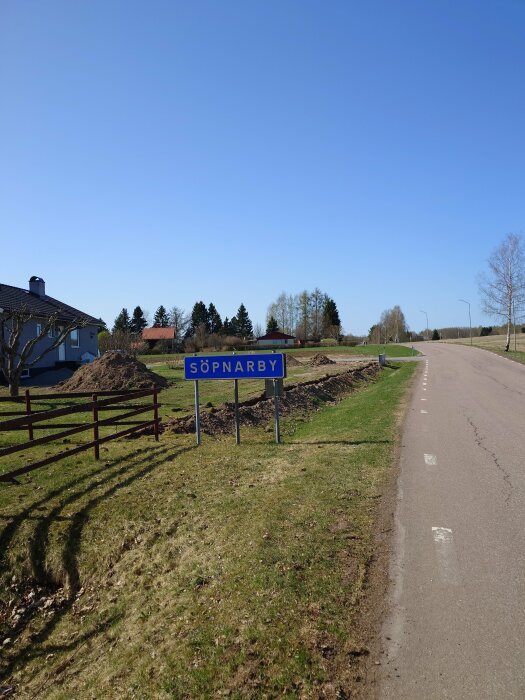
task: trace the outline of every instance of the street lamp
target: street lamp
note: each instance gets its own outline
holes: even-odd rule
[[[426,323],[427,337],[427,341],[429,338],[429,332],[428,319],[428,315],[426,311],[422,310],[419,311],[424,314],[426,318]]]
[[[459,301],[467,304],[469,309],[469,323],[470,343],[472,346],[472,334],[471,317],[471,313],[470,306],[471,308],[470,302],[467,301],[462,299],[459,299]]]

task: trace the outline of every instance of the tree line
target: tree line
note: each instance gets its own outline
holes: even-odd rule
[[[343,331],[336,303],[329,295],[317,288],[312,291],[305,290],[296,294],[289,294],[283,291],[268,308],[266,332],[278,331],[295,336],[304,341],[309,340],[318,341],[322,338],[332,338],[338,341]]]
[[[266,332],[278,331],[295,336],[303,340],[319,340],[323,338],[339,339],[342,332],[341,323],[336,303],[329,295],[317,288],[310,292],[306,290],[297,294],[288,294],[284,291],[269,305],[267,316]],[[207,305],[201,300],[194,304],[191,313],[187,313],[179,307],[175,306],[170,309],[161,304],[154,313],[152,326],[160,328],[175,328],[175,344],[179,345],[193,338],[202,348],[210,336],[231,337],[247,340],[263,335],[263,329],[258,325],[254,327],[244,304],[240,304],[236,314],[230,318],[226,317],[222,318],[215,305],[211,302]],[[136,306],[130,316],[128,308],[123,308],[116,318],[112,328],[112,335],[118,337],[121,343],[123,335],[140,337],[143,331],[149,324],[148,315],[140,306]]]
[[[181,348],[184,344],[190,349],[198,349],[210,344],[220,345],[218,338],[231,338],[239,342],[251,339],[254,333],[254,329],[245,305],[241,303],[236,314],[230,318],[221,316],[213,303],[206,304],[201,300],[194,304],[191,314],[176,305],[169,309],[161,304],[154,313],[152,328],[174,328],[174,337],[170,347]],[[140,306],[136,306],[130,316],[127,308],[123,308],[114,321],[111,334],[107,331],[99,338],[106,349],[114,349],[113,346],[128,349],[130,342],[137,342],[141,339],[143,330],[149,326],[148,315]]]
[[[404,314],[399,305],[395,305],[393,308],[384,310],[381,315],[379,321],[372,325],[368,334],[368,338],[371,343],[384,344],[391,342],[397,343],[411,341],[413,335],[410,331]]]

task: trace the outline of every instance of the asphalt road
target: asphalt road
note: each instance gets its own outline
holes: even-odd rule
[[[385,653],[382,662],[379,696],[383,700],[431,700],[438,697],[465,700],[525,698],[525,366],[479,349],[452,345],[425,343],[417,347],[426,355],[418,375],[403,434],[391,575],[390,614],[382,630]]]

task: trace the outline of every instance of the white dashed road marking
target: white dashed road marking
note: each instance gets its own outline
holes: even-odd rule
[[[432,527],[432,532],[435,545],[439,574],[440,577],[443,582],[450,585],[459,585],[459,570],[452,529],[443,527]]]
[[[426,454],[425,452],[424,456],[425,464],[428,466],[436,466],[437,464],[437,459],[436,455],[430,454]]]
[[[421,409],[420,412],[422,414],[428,414],[428,411],[427,411],[423,409]]]

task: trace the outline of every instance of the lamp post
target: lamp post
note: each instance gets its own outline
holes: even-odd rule
[[[467,301],[462,299],[459,299],[459,301],[467,304],[468,305],[469,313],[469,325],[470,343],[472,346],[472,334],[471,317],[471,313],[470,306],[471,308],[470,302]]]
[[[427,338],[427,342],[429,338],[429,332],[428,319],[428,315],[426,311],[422,310],[419,311],[424,314],[426,318],[426,322]]]

